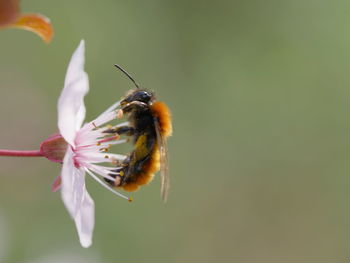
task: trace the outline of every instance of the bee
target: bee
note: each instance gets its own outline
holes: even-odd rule
[[[114,182],[108,181],[113,187],[122,188],[129,192],[138,190],[141,186],[149,183],[153,178],[155,173],[160,170],[161,180],[161,197],[166,202],[169,188],[169,176],[168,161],[167,138],[172,135],[172,124],[170,111],[166,104],[157,100],[154,93],[140,87],[130,74],[118,65],[114,65],[120,70],[133,82],[136,88],[127,92],[120,102],[120,108],[118,112],[118,117],[126,116],[128,120],[128,124],[123,126],[107,129],[104,133],[111,133],[119,135],[124,135],[132,139],[134,147],[132,151],[123,162],[117,163],[117,167],[113,172]]]

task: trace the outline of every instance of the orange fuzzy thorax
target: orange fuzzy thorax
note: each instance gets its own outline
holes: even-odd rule
[[[163,138],[166,138],[172,135],[172,129],[171,114],[169,109],[165,103],[157,101],[158,102],[153,103],[151,107],[151,110],[154,116],[157,117],[159,122],[161,135],[165,137]]]

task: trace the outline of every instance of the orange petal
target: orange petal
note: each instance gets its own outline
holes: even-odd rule
[[[19,12],[19,7],[18,0],[0,0],[0,27],[6,26],[15,20]]]
[[[42,15],[38,14],[23,14],[19,16],[15,22],[10,25],[13,27],[19,28],[34,32],[35,33],[41,37],[46,43],[49,43],[52,39],[54,32],[53,33],[53,28],[48,18]]]

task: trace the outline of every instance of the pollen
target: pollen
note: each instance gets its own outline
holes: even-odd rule
[[[121,183],[121,179],[118,175],[115,179],[114,184],[114,186],[118,187]]]
[[[100,151],[103,152],[108,152],[110,150],[107,148],[101,148]]]
[[[117,118],[120,119],[123,117],[123,110],[119,109],[117,112]]]
[[[120,171],[120,174],[118,175],[123,176],[125,175],[124,171]]]
[[[114,165],[118,165],[119,164],[119,160],[118,160],[115,158],[111,158],[111,163]]]

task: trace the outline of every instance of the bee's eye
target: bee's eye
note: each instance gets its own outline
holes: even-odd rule
[[[148,103],[151,97],[151,96],[148,92],[144,91],[138,91],[140,92],[136,92],[133,96],[133,99],[131,100],[138,101],[139,101],[143,102]]]

